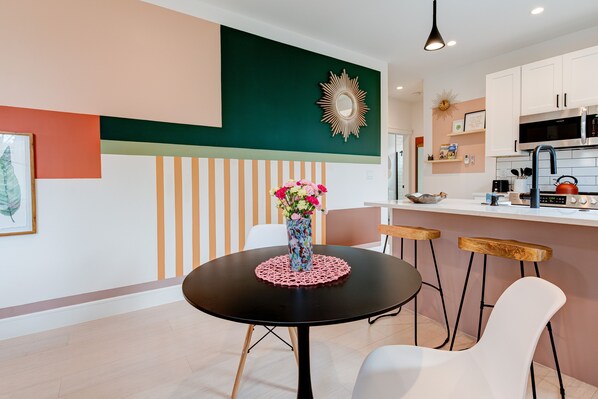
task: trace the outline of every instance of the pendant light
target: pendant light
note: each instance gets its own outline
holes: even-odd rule
[[[424,49],[428,51],[432,51],[441,49],[446,45],[437,27],[436,20],[436,0],[433,0],[433,24],[432,29],[428,38],[425,44]]]

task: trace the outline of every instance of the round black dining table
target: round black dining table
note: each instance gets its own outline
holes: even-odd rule
[[[197,309],[216,317],[246,324],[293,327],[297,328],[299,365],[297,398],[304,399],[313,398],[310,370],[309,327],[349,322],[379,315],[405,304],[419,292],[422,282],[420,273],[407,263],[395,257],[369,250],[343,246],[315,245],[313,253],[337,257],[345,260],[351,267],[350,274],[334,282],[322,285],[292,288],[277,286],[257,278],[254,271],[257,265],[269,258],[287,253],[287,246],[271,247],[239,252],[212,260],[193,270],[185,279],[182,285],[183,294],[188,302]]]

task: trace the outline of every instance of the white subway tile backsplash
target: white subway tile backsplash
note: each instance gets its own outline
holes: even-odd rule
[[[569,149],[557,150],[557,174],[553,175],[550,174],[550,168],[549,153],[545,151],[540,153],[539,170],[539,180],[540,188],[545,191],[554,191],[554,181],[562,175],[571,175],[577,177],[580,191],[589,192],[598,192],[598,149],[594,148],[588,149]],[[521,168],[531,167],[532,160],[531,156],[517,156],[515,157],[507,157],[497,158],[496,169],[496,178],[501,179],[507,179],[513,184],[514,177],[509,170],[514,168],[518,170]]]
[[[573,168],[571,172],[574,176],[578,177],[579,176],[598,176],[598,167],[590,167],[586,168]]]
[[[594,158],[587,158],[569,159],[559,160],[557,157],[557,166],[560,167],[591,167],[596,166],[596,159]]]
[[[587,186],[583,185],[585,186],[578,186],[579,192],[590,192],[594,193],[598,192],[598,185]]]
[[[598,158],[598,149],[576,149],[572,150],[572,157],[575,158]]]

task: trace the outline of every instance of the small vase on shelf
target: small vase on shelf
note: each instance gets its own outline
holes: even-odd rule
[[[312,260],[313,256],[312,241],[311,218],[302,218],[297,220],[289,219],[287,221],[287,229],[289,242],[288,246],[291,270],[297,272],[304,271],[308,271],[312,269]]]

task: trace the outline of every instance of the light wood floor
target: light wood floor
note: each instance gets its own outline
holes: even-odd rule
[[[229,398],[247,326],[217,319],[199,312],[185,302],[170,304],[42,333],[0,342],[0,398],[23,399],[70,398],[100,399],[135,398]],[[312,379],[316,398],[349,398],[359,368],[367,353],[381,345],[413,342],[412,314],[405,310],[398,317],[382,319],[371,327],[364,321],[311,329]],[[296,364],[292,352],[275,338],[267,338],[249,354],[238,398],[294,398],[297,376]],[[541,399],[558,398],[557,380],[552,370],[538,365],[535,370]],[[443,332],[440,324],[421,317],[419,343],[430,346],[440,343]],[[566,377],[567,398],[598,399],[598,389],[571,378]],[[460,335],[456,342],[462,347],[469,344],[470,338]],[[276,329],[283,337],[287,337],[287,329]],[[264,329],[256,327],[256,337]]]

